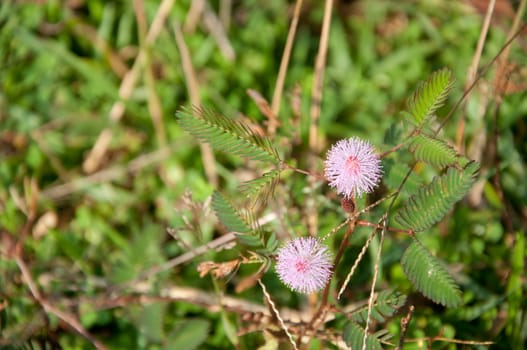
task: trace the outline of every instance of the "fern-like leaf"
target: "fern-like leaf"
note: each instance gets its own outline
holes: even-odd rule
[[[227,230],[235,232],[237,240],[242,244],[248,247],[254,248],[259,253],[263,255],[269,255],[276,250],[278,242],[274,233],[269,235],[266,241],[265,239],[266,233],[258,225],[253,218],[252,214],[249,211],[245,216],[236,210],[232,204],[219,192],[215,191],[212,197],[212,207],[216,214],[219,220]]]
[[[236,234],[236,237],[239,242],[244,245],[248,247],[254,248],[258,248],[263,246],[263,242],[261,238],[262,237],[252,235],[238,234]]]
[[[475,181],[479,167],[476,162],[469,162],[462,171],[455,168],[449,168],[446,174],[435,178],[430,184],[420,189],[417,194],[411,196],[397,212],[395,219],[403,228],[415,231],[424,231],[442,219],[457,201],[464,197]]]
[[[281,171],[280,169],[275,169],[265,173],[260,177],[246,182],[240,185],[239,189],[243,194],[249,198],[251,198],[251,202],[254,203],[259,202],[263,204],[266,203],[269,197],[274,191],[275,187],[279,180]]]
[[[455,307],[461,304],[462,300],[459,288],[442,263],[435,257],[415,238],[411,245],[408,247],[403,255],[401,262],[404,272],[417,289],[424,295],[434,301],[448,307]]]
[[[232,205],[220,192],[216,191],[212,195],[212,207],[216,214],[219,220],[227,230],[239,233],[247,233],[251,232],[251,225]]]
[[[444,103],[453,83],[452,74],[449,69],[441,69],[441,70],[434,72],[426,81],[421,84],[409,99],[408,103],[410,115],[408,116],[411,122],[418,127],[421,127],[427,119],[431,117],[437,109],[441,107]]]
[[[391,290],[386,290],[380,292],[377,296],[372,309],[371,316],[380,322],[384,322],[386,318],[392,316],[399,308],[403,306],[406,301],[406,296],[395,291]],[[368,305],[365,305],[350,313],[353,320],[360,323],[366,322],[368,311]]]
[[[362,349],[363,340],[365,332],[363,328],[356,323],[352,321],[346,324],[343,331],[343,339],[348,346],[352,349]],[[366,350],[382,350],[382,347],[379,341],[375,336],[368,334],[366,340]]]
[[[208,142],[215,148],[224,152],[250,158],[256,160],[264,161],[276,164],[280,162],[277,150],[272,146],[270,141],[266,138],[256,134],[242,123],[233,120],[221,114],[209,109],[195,107],[191,109],[185,108],[177,113],[178,121],[182,128],[202,142]]]
[[[438,167],[443,167],[452,164],[456,162],[457,154],[455,150],[444,141],[420,134],[411,139],[409,146],[410,151],[413,152],[416,159]]]

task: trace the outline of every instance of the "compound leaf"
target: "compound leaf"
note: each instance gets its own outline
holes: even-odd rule
[[[264,244],[261,238],[256,236],[248,235],[236,234],[236,237],[240,243],[246,246],[256,248],[256,247],[260,247]]]
[[[266,203],[269,197],[274,191],[275,187],[279,180],[281,171],[280,169],[275,169],[265,173],[260,177],[246,182],[240,185],[239,189],[246,197],[251,198],[251,202],[255,203],[259,200],[262,204]]]
[[[403,306],[406,301],[406,296],[396,291],[390,290],[380,291],[377,296],[373,306],[371,316],[380,322],[384,322],[386,318],[392,316],[399,308]],[[368,305],[365,305],[354,311],[350,313],[353,320],[360,323],[366,322],[368,311]]]
[[[351,321],[345,325],[343,332],[343,339],[348,346],[352,349],[362,349],[362,346],[365,332],[363,328],[356,323]],[[368,334],[366,338],[366,350],[383,350],[379,341],[375,336]]]
[[[419,189],[418,193],[410,197],[398,211],[394,219],[405,229],[416,231],[423,231],[429,228],[434,224],[441,220],[457,201],[464,197],[475,181],[479,167],[478,164],[472,161],[467,164],[463,170],[459,170],[455,168],[449,168],[445,174],[439,177],[435,177],[432,182],[428,185]]]
[[[444,141],[420,134],[411,139],[409,146],[410,151],[413,152],[416,159],[438,167],[443,167],[455,163],[457,158],[457,154],[455,150]]]
[[[408,118],[412,123],[418,127],[420,127],[433,115],[436,110],[442,106],[453,84],[452,73],[449,69],[442,69],[435,72],[426,81],[421,84],[408,100],[409,113]]]
[[[411,245],[408,247],[403,255],[401,262],[404,272],[412,283],[421,293],[435,302],[448,307],[455,307],[461,304],[462,300],[459,288],[441,262],[435,257],[415,238]]]
[[[240,233],[247,233],[251,232],[251,225],[232,205],[219,191],[214,191],[212,198],[212,207],[216,214],[219,220],[227,230]]]
[[[270,141],[266,138],[256,134],[245,125],[212,110],[198,107],[195,107],[191,109],[185,108],[177,112],[178,121],[182,128],[194,136],[200,141],[210,143],[212,147],[227,153],[262,161],[278,164],[280,161],[277,150],[273,147]]]

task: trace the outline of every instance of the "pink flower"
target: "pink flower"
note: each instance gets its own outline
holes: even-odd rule
[[[317,239],[310,237],[295,238],[278,250],[278,256],[276,268],[278,274],[282,282],[290,288],[295,291],[308,294],[320,290],[327,284],[332,273],[331,269],[332,265],[331,259],[331,255],[327,247],[321,244]]]
[[[373,147],[370,143],[355,137],[339,141],[328,151],[325,163],[325,175],[331,187],[335,188],[338,193],[343,194],[347,199],[353,196],[359,197],[364,193],[372,192],[380,180],[382,175],[382,169],[380,160]]]

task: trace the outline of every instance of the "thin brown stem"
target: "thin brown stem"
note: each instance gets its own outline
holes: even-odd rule
[[[375,285],[376,283],[378,271],[380,263],[380,258],[385,235],[385,232],[389,226],[390,213],[394,204],[409,176],[413,170],[415,163],[409,170],[405,176],[397,190],[394,194],[392,199],[381,220],[382,221],[381,238],[379,245],[379,250],[377,254],[374,273],[368,304],[368,312],[366,320],[366,325],[363,340],[362,350],[366,349],[366,341],[368,333],[369,324],[371,320],[371,314],[373,306]],[[376,228],[374,232],[377,230]]]
[[[362,220],[358,220],[356,223],[357,226],[376,227],[374,228],[381,229],[383,228],[383,225],[379,225],[371,222]],[[392,232],[399,232],[409,234],[413,234],[413,232],[412,230],[408,230],[390,227],[389,227],[385,230]]]
[[[350,237],[354,230],[356,225],[356,220],[351,220],[353,221],[350,221],[346,231],[340,244],[339,249],[335,257],[333,266],[337,266],[341,259],[348,244],[349,237]]]
[[[340,299],[349,282],[360,262],[364,256],[368,248],[371,243],[377,232],[377,229],[374,229],[363,246],[357,257],[354,262],[349,272],[341,286],[337,295],[337,299]]]
[[[268,302],[275,316],[278,320],[283,331],[284,331],[293,347],[296,350],[298,349],[297,345],[295,342],[284,321],[280,315],[276,307],[265,286],[261,281],[262,280],[258,279],[258,282],[261,287],[267,302]],[[300,342],[300,337],[299,340]]]
[[[300,16],[303,0],[296,0],[295,6],[286,42],[280,65],[271,105],[274,116],[278,116],[280,108],[280,104],[286,75],[287,71],[298,24]],[[269,124],[269,134],[273,135],[275,131],[274,125]]]
[[[368,310],[362,345],[362,350],[366,350],[366,342],[368,334],[371,321],[371,316],[373,307],[375,292],[375,287],[377,282],[381,256],[384,239],[387,226],[387,222],[388,212],[386,212],[381,219],[383,226],[381,230],[380,240],[376,258],[374,271],[373,278],[371,286],[370,295],[368,302]]]
[[[401,148],[404,144],[404,142],[402,142],[388,150],[379,155],[379,156],[381,159],[394,152]]]
[[[405,341],[407,342],[422,343],[425,341],[431,343],[438,342],[438,341],[457,344],[469,345],[476,346],[481,345],[486,346],[495,344],[495,342],[491,341],[472,341],[449,338],[437,336],[437,337],[412,338],[407,338]]]
[[[400,323],[401,325],[401,333],[397,348],[394,350],[402,350],[404,345],[404,342],[408,327],[414,312],[415,308],[413,305],[410,305],[408,312],[406,316],[402,318]]]
[[[308,171],[294,167],[284,162],[283,165],[286,168],[305,175],[316,178],[318,180],[325,180],[325,177],[322,175],[316,173],[312,173]]]
[[[46,300],[40,292],[25,262],[22,258],[21,252],[15,255],[15,261],[21,272],[23,280],[28,287],[33,297],[41,306],[45,312],[52,314],[64,322],[90,342],[96,349],[105,350],[106,346],[90,334],[82,325],[75,316],[59,309]]]

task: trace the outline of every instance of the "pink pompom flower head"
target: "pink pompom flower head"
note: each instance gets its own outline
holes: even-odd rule
[[[335,188],[338,193],[344,195],[344,198],[359,197],[364,193],[372,192],[381,179],[382,173],[381,162],[372,145],[368,142],[355,137],[341,140],[334,144],[328,152],[325,164],[325,175],[331,187]]]
[[[303,237],[294,239],[278,250],[278,254],[276,270],[281,281],[291,289],[298,292],[307,294],[321,290],[328,282],[332,273],[332,269],[331,254],[326,246],[320,243],[320,241],[312,237]]]

